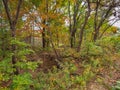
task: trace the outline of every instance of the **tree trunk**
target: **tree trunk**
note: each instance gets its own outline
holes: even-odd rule
[[[17,61],[16,54],[16,45],[12,44],[11,49],[13,53],[12,58],[13,69],[15,69],[14,74],[17,75],[19,74],[19,70],[18,69],[15,65]],[[14,40],[16,36],[15,31],[16,31],[14,21],[10,27],[11,31],[11,36]]]
[[[82,43],[84,30],[87,24],[90,14],[91,11],[90,6],[90,2],[91,1],[87,0],[88,6],[88,10],[85,15],[85,19],[82,27],[80,33],[78,45],[77,51],[80,52]]]
[[[42,47],[45,48],[46,46],[46,40],[45,35],[46,37],[45,32],[45,28],[43,28],[42,37]],[[45,24],[45,20],[44,19],[43,24]]]
[[[12,39],[15,39],[16,37],[16,26],[19,14],[20,10],[20,7],[22,3],[22,0],[19,0],[18,3],[17,9],[15,17],[16,18],[12,20],[11,15],[9,11],[8,2],[7,4],[8,1],[7,0],[3,0],[4,7],[7,15],[10,26],[11,34]],[[15,69],[14,74],[17,75],[19,74],[18,67],[17,69],[16,64],[17,60],[15,50],[16,52],[16,45],[12,44],[11,48],[13,55],[12,54],[12,59],[13,69]]]

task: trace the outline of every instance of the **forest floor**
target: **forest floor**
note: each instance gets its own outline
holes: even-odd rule
[[[100,73],[95,77],[88,82],[86,90],[111,90],[111,86],[114,86],[116,83],[116,81],[120,80],[120,58],[118,54],[117,56],[115,55],[110,57],[112,58],[112,61],[113,59],[112,66],[109,68],[105,68],[101,69]],[[50,69],[57,64],[55,61],[55,56],[54,54],[43,52],[45,53],[35,55],[30,57],[31,58],[33,59],[31,60],[42,60],[42,62],[43,62],[37,70],[37,72],[41,71],[41,70],[45,72],[47,72],[48,68]],[[81,73],[81,69],[79,66],[78,69],[77,73]],[[102,79],[98,82],[97,77],[98,79],[98,77]],[[74,62],[78,64],[78,62],[77,60]],[[36,73],[33,73],[34,76]]]
[[[98,72],[100,73],[95,76],[97,77],[92,78],[87,84],[87,86],[85,90],[111,90],[111,86],[112,86],[116,85],[116,81],[120,80],[120,56],[118,55],[113,55],[115,56],[111,56],[112,60],[113,60],[112,65],[110,68],[102,68],[100,72]],[[55,57],[54,53],[42,52],[42,53],[30,55],[28,58],[31,60],[36,61],[36,60],[44,62],[37,68],[38,69],[34,72],[31,72],[34,78],[35,76],[36,78],[37,73],[41,71],[45,72],[46,74],[48,70],[48,69],[52,69],[52,67],[57,65],[57,62],[55,61]],[[77,68],[78,68],[77,73],[80,75],[82,71],[82,69],[79,65]],[[6,86],[10,86],[8,85],[12,82],[10,81],[3,83],[2,87],[3,85],[3,87]],[[75,64],[82,63],[78,61],[80,60],[75,60],[74,64],[75,62]],[[98,80],[96,79],[101,78]]]
[[[103,80],[101,83],[99,83],[95,80],[91,81],[88,85],[88,89],[86,90],[111,90],[111,86],[112,86],[116,85],[116,81],[120,80],[120,68],[119,70],[120,66],[120,59],[117,59],[114,63],[115,67],[114,67],[107,69],[109,68],[105,69],[105,68],[101,71],[99,75],[96,76],[99,77]]]

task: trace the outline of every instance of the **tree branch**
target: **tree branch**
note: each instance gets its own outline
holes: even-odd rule
[[[8,5],[6,0],[3,0],[3,2],[7,16],[10,26],[12,25],[12,20],[9,9]]]
[[[22,4],[22,0],[19,0],[18,3],[16,14],[14,21],[14,25],[18,24],[17,23],[18,18],[20,10],[21,4]]]

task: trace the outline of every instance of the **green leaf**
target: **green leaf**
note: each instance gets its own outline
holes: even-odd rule
[[[29,0],[37,7],[40,5],[41,1],[42,0]]]
[[[19,87],[24,88],[28,88],[29,86],[33,84],[32,75],[29,73],[24,73],[13,77],[13,79],[12,88],[15,89]],[[20,88],[18,89],[22,90]],[[27,89],[23,89],[25,90]]]

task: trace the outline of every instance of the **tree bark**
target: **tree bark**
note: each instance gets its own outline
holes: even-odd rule
[[[87,0],[88,6],[88,11],[86,13],[84,22],[80,32],[79,40],[78,45],[77,52],[80,52],[82,43],[84,30],[86,26],[90,15],[91,9],[90,8],[90,4],[89,0]]]
[[[42,37],[42,47],[45,48],[46,46],[46,42],[45,35],[46,37],[45,32],[45,27],[43,28]],[[44,19],[43,24],[45,24],[45,20]]]
[[[75,43],[76,43],[76,37],[75,36],[76,35],[76,31],[77,31],[77,22],[78,22],[78,17],[80,17],[78,16],[78,12],[79,12],[79,7],[81,4],[78,0],[76,0],[76,2],[74,2],[74,11],[73,12],[75,12],[73,13],[73,19],[72,20],[73,20],[73,25],[71,20],[71,15],[70,15],[70,0],[69,0],[69,2],[68,2],[68,13],[69,13],[69,18],[70,18],[69,32],[70,31],[70,45],[72,49],[75,46]],[[72,26],[74,26],[72,27]],[[77,16],[78,16],[78,17]]]
[[[22,2],[22,0],[19,0],[18,3],[18,4],[15,17],[14,20],[12,20],[11,15],[9,11],[8,2],[7,4],[8,1],[7,0],[3,0],[4,7],[7,15],[8,20],[10,25],[11,35],[11,36],[14,40],[16,36],[16,26],[18,19],[19,14]],[[13,53],[12,58],[13,69],[15,69],[14,74],[17,75],[19,74],[18,68],[16,66],[17,59],[15,54],[17,53],[15,53],[16,49],[16,45],[13,44],[11,47],[12,53]]]

